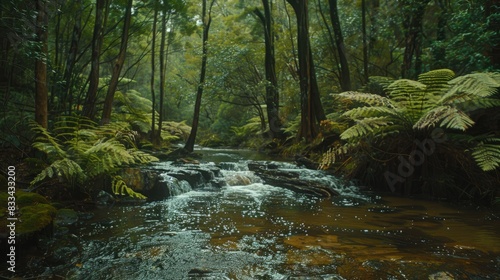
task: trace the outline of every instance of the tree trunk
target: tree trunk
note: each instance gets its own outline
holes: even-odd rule
[[[202,5],[203,32],[202,39],[203,44],[202,55],[202,60],[199,83],[197,89],[197,93],[196,97],[192,127],[189,137],[184,148],[189,152],[193,152],[199,121],[199,117],[201,105],[201,101],[204,87],[206,73],[206,69],[208,56],[208,40],[209,30],[211,22],[211,10],[215,0],[211,0],[210,5],[207,10],[207,0],[203,0]]]
[[[75,4],[78,8],[75,14],[75,23],[73,29],[69,52],[67,57],[66,62],[65,70],[63,76],[63,82],[64,80],[63,88],[61,93],[63,97],[62,102],[62,106],[63,110],[67,110],[68,114],[72,113],[73,96],[73,92],[71,89],[72,81],[74,73],[73,73],[77,55],[78,53],[78,47],[81,35],[81,24],[82,4],[82,0],[75,0]]]
[[[107,1],[102,1],[98,0],[96,3],[96,8],[95,23],[94,27],[92,43],[91,66],[91,70],[89,76],[89,86],[85,102],[83,108],[82,114],[90,119],[94,119],[96,112],[96,107],[97,95],[99,83],[99,77],[100,59],[102,43],[103,38],[102,33],[104,18],[104,9],[107,4]]]
[[[162,26],[160,48],[160,53],[159,57],[160,63],[160,84],[159,109],[159,114],[158,129],[156,137],[159,145],[161,141],[161,134],[163,122],[164,114],[164,101],[166,81],[166,70],[168,54],[168,46],[166,41],[167,33],[167,23],[170,16],[167,13],[166,5],[164,5],[163,13],[162,18]]]
[[[340,83],[342,91],[347,91],[351,90],[351,82],[349,69],[346,52],[342,31],[340,24],[340,20],[339,18],[338,11],[337,0],[329,0],[330,16],[334,33],[335,41],[337,50],[339,57],[339,61],[341,69],[340,74]]]
[[[47,76],[47,68],[46,59],[48,55],[47,39],[48,35],[47,28],[48,18],[46,13],[47,11],[47,3],[43,0],[36,0],[36,8],[37,12],[36,23],[36,39],[40,46],[40,53],[35,62],[35,120],[41,127],[48,128],[48,99]]]
[[[491,48],[488,53],[491,63],[494,69],[499,69],[500,67],[500,19],[498,16],[500,13],[500,0],[489,0],[486,4],[486,15],[490,18],[488,29],[490,31],[495,32],[494,39],[491,45]]]
[[[101,124],[108,124],[110,121],[114,96],[116,90],[118,85],[120,75],[126,56],[127,47],[128,43],[129,31],[131,22],[132,0],[128,0],[125,13],[124,24],[122,32],[121,43],[119,53],[114,66],[111,78],[106,97],[104,102],[104,106],[101,120]]]
[[[156,119],[155,112],[156,101],[155,90],[155,61],[156,53],[155,55],[156,47],[156,41],[157,25],[158,11],[158,7],[156,3],[154,3],[154,12],[152,37],[151,50],[151,76],[150,85],[152,100],[152,116],[151,137],[151,141],[155,147],[160,146],[160,141],[159,134],[157,135],[155,128],[155,117]]]
[[[281,120],[279,116],[279,97],[278,84],[275,65],[276,64],[275,53],[275,42],[272,13],[272,0],[261,0],[264,8],[264,15],[257,8],[254,13],[258,16],[262,23],[264,28],[265,48],[265,62],[266,90],[266,102],[270,138],[281,138]]]
[[[369,74],[368,65],[369,64],[368,57],[368,50],[367,35],[366,24],[367,26],[366,19],[366,12],[367,14],[366,7],[366,0],[362,0],[361,2],[362,14],[362,25],[363,55],[363,83],[367,83],[369,78]]]
[[[405,50],[403,58],[403,62],[401,76],[404,78],[416,79],[422,71],[422,64],[421,60],[422,48],[423,24],[423,18],[425,13],[425,9],[430,0],[424,0],[420,1],[412,1],[403,8],[403,25],[405,32]]]
[[[324,113],[322,109],[318,88],[316,80],[312,54],[309,38],[308,27],[308,9],[307,0],[286,0],[293,8],[295,12],[297,21],[297,38],[299,69],[299,80],[301,96],[301,119],[299,131],[297,136],[299,140],[303,140],[310,141],[315,138],[318,132],[318,122],[324,117]]]

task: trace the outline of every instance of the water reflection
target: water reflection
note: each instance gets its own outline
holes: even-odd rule
[[[106,259],[119,260],[118,265],[99,269],[111,269],[126,278],[128,269],[144,270],[143,266],[130,261],[131,258],[156,264],[157,269],[134,273],[134,279],[145,279],[151,275],[156,279],[188,279],[202,274],[211,279],[283,279],[287,277],[312,276],[323,277],[311,279],[405,279],[449,274],[458,279],[465,275],[475,275],[479,278],[499,274],[500,229],[498,220],[484,220],[488,213],[480,211],[468,212],[440,203],[390,197],[384,197],[384,204],[367,200],[363,203],[354,204],[347,198],[345,205],[337,200],[312,198],[260,183],[254,183],[246,186],[226,186],[219,191],[209,190],[192,191],[167,200],[143,206],[117,207],[109,210],[81,232],[82,238],[87,239],[88,261],[93,267]],[[105,240],[113,254],[102,250],[91,251],[96,242]]]
[[[302,170],[285,163],[278,165],[284,169],[290,169],[311,180],[331,180],[343,195],[329,199],[301,195],[285,189],[264,184],[243,166],[234,162],[221,165],[226,166],[222,173],[227,181],[235,182],[218,189],[211,187],[188,192],[169,199],[140,206],[117,207],[97,211],[95,217],[79,228],[78,234],[84,242],[85,253],[82,257],[82,268],[70,268],[65,272],[70,278],[81,279],[382,279],[489,279],[500,278],[500,220],[497,215],[484,210],[468,210],[437,202],[391,197],[371,197],[322,174],[307,170]]]

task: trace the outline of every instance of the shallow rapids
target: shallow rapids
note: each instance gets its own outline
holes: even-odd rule
[[[379,197],[360,192],[357,188],[321,172],[302,169],[287,163],[275,163],[282,169],[299,173],[302,179],[329,181],[342,195],[332,198],[320,198],[295,193],[289,190],[267,185],[245,167],[246,162],[232,155],[218,152],[219,161],[204,164],[220,166],[225,186],[221,187],[210,185],[183,193],[165,200],[138,206],[117,206],[95,210],[94,217],[79,224],[71,231],[80,241],[81,251],[74,266],[57,269],[57,274],[72,279],[500,279],[500,217],[496,214],[485,210],[461,209],[444,203],[392,197]],[[223,157],[233,157],[233,162],[225,162]]]

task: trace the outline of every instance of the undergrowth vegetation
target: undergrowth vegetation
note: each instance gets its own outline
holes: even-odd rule
[[[377,93],[363,92],[344,92],[333,97],[339,102],[347,106],[340,119],[348,123],[348,127],[340,135],[341,141],[336,141],[322,157],[321,168],[333,168],[349,178],[359,179],[363,183],[381,189],[408,194],[427,194],[436,197],[448,197],[472,199],[492,198],[499,189],[500,144],[499,115],[491,113],[499,109],[500,102],[498,90],[500,86],[500,73],[477,73],[456,77],[452,70],[442,69],[428,72],[420,75],[417,81],[405,79],[388,82],[384,80],[377,86],[375,81],[368,90],[373,89]]]
[[[117,195],[126,195],[137,198],[144,199],[145,197],[129,188],[117,174],[120,167],[136,164],[145,164],[159,160],[155,157],[137,149],[137,132],[131,129],[129,123],[119,122],[101,126],[85,118],[70,116],[65,116],[56,121],[51,132],[35,123],[32,124],[32,130],[37,134],[33,147],[45,154],[47,165],[31,182],[31,189],[36,188],[45,181],[56,177],[59,182],[70,186],[73,190],[91,194],[99,191],[90,182],[107,177],[112,178],[112,184],[108,187]]]

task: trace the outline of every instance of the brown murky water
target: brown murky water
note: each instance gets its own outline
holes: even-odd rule
[[[483,209],[468,209],[441,202],[373,195],[360,192],[356,189],[318,171],[305,170],[280,162],[280,168],[300,173],[304,179],[330,181],[342,195],[331,199],[322,199],[297,194],[287,190],[264,184],[232,154],[218,153],[212,156],[222,161],[231,160],[236,162],[234,167],[223,171],[224,180],[232,183],[222,188],[207,187],[179,195],[163,201],[137,206],[118,206],[96,210],[93,218],[78,225],[70,232],[80,240],[81,250],[75,265],[53,268],[52,271],[69,279],[500,279],[500,212]]]
[[[228,186],[219,190],[211,189],[192,191],[165,201],[142,206],[115,208],[98,213],[81,232],[81,238],[87,240],[88,255],[82,260],[83,269],[74,270],[67,275],[84,279],[90,268],[113,276],[107,279],[181,279],[498,279],[500,275],[500,221],[497,214],[484,210],[468,210],[438,202],[391,197],[376,198],[344,196],[333,199],[321,199],[308,197],[260,183],[252,183],[245,186]],[[102,223],[101,218],[111,223]]]

